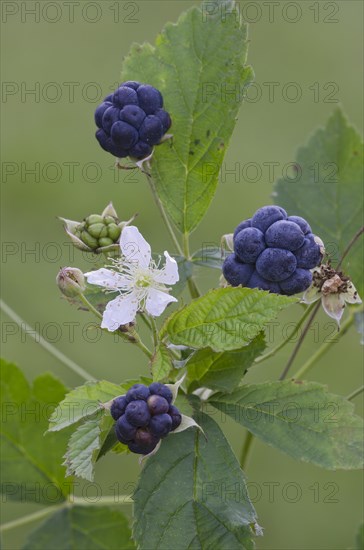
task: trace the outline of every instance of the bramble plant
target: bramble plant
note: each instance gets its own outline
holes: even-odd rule
[[[215,193],[220,169],[246,89],[253,80],[253,71],[247,64],[247,29],[231,0],[219,2],[226,10],[223,18],[210,1],[184,12],[176,24],[167,24],[154,45],[134,45],[123,63],[120,86],[95,109],[96,139],[106,152],[116,157],[115,170],[140,169],[146,177],[173,246],[160,255],[152,253],[150,245],[137,229],[135,217],[121,222],[112,202],[99,214],[89,214],[80,222],[61,218],[74,247],[97,254],[97,267],[85,273],[73,265],[62,268],[57,276],[57,285],[67,301],[95,316],[102,329],[141,350],[133,379],[114,384],[106,380],[95,380],[82,370],[85,383],[69,391],[49,373],[36,379],[32,388],[16,365],[2,362],[2,395],[4,403],[36,404],[48,413],[39,422],[22,421],[20,408],[11,413],[2,427],[5,461],[3,474],[12,484],[11,498],[20,501],[22,482],[50,481],[56,489],[57,497],[41,497],[45,508],[36,514],[46,520],[30,534],[25,549],[73,548],[210,549],[252,549],[264,532],[248,493],[244,471],[255,437],[296,459],[328,469],[359,469],[362,465],[363,425],[350,400],[361,392],[361,387],[347,398],[329,393],[327,386],[304,379],[306,374],[331,347],[325,342],[294,374],[291,368],[320,306],[338,323],[337,340],[363,315],[362,233],[362,142],[339,108],[333,112],[325,127],[316,131],[296,155],[302,176],[298,184],[287,177],[275,183],[273,194],[275,205],[262,205],[254,214],[242,207],[241,220],[227,221],[221,249],[190,252],[190,235],[199,226]],[[106,500],[86,507],[73,493],[74,477],[93,481],[96,463],[109,452],[117,453],[121,469],[126,455],[132,453],[140,463],[140,477],[132,498],[120,496],[118,504],[134,503],[132,530],[126,517]],[[279,353],[303,328],[279,379],[246,385],[245,373]],[[283,309],[294,314],[301,310],[301,318],[284,340],[268,350],[264,331]],[[237,459],[211,411],[231,418],[247,429],[241,455]],[[309,167],[316,163],[335,163],[339,171],[335,183],[313,180]],[[202,295],[195,279],[196,266],[215,270],[216,286]],[[242,92],[238,95],[203,94],[204,83],[217,87],[221,82]],[[334,405],[334,422],[327,422],[321,412],[329,406]],[[327,244],[336,243],[341,258],[331,258]],[[215,490],[222,482],[226,488],[239,486],[239,493]],[[141,337],[140,323],[150,332],[150,340]],[[4,531],[19,525],[16,520],[3,526]],[[185,50],[193,33],[194,49]],[[183,291],[192,298],[188,303],[180,298]],[[148,365],[150,376],[139,375]]]

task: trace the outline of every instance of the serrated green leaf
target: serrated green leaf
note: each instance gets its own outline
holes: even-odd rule
[[[216,394],[211,399],[211,404],[225,414],[231,417],[265,442],[299,460],[310,462],[328,469],[357,469],[363,465],[363,423],[361,418],[353,414],[354,409],[353,404],[340,396],[329,393],[326,387],[314,382],[288,380],[243,386],[230,394]]]
[[[32,532],[24,546],[23,550],[109,550],[114,548],[120,550],[131,550],[136,548],[131,539],[131,535],[127,520],[123,514],[117,510],[111,508],[98,506],[72,506],[59,511],[48,519]]]
[[[60,400],[64,397],[66,390],[62,383],[50,374],[45,374],[35,379],[31,387],[18,367],[1,359],[1,390],[2,412],[1,435],[2,445],[1,462],[2,480],[1,489],[5,498],[23,501],[31,501],[49,504],[56,504],[65,499],[72,487],[72,480],[64,481],[65,468],[61,464],[69,433],[59,435],[53,434],[44,435],[48,425],[48,419]]]
[[[90,417],[96,412],[102,409],[102,403],[107,402],[123,393],[123,388],[120,386],[107,381],[101,381],[97,382],[89,382],[76,388],[67,394],[65,398],[56,409],[50,418],[49,431],[57,431],[76,423],[83,419]]]
[[[351,240],[363,224],[363,145],[361,137],[354,128],[349,125],[341,110],[337,109],[332,115],[324,128],[317,130],[306,145],[298,150],[296,162],[300,176],[295,183],[288,178],[279,180],[275,186],[275,202],[286,209],[290,215],[302,215],[310,224],[313,231],[323,240],[328,251],[333,257],[335,265]],[[362,242],[358,241],[344,261],[343,266],[345,273],[351,277],[360,295],[364,293],[363,268],[363,249]]]
[[[213,197],[217,186],[219,170],[236,121],[237,114],[242,101],[244,88],[252,79],[252,70],[245,66],[247,50],[247,30],[233,1],[223,0],[211,10],[211,3],[207,2],[202,8],[195,7],[182,14],[176,25],[168,23],[157,38],[155,48],[149,44],[134,45],[123,64],[122,80],[139,80],[156,86],[163,93],[166,110],[171,113],[173,140],[155,148],[152,164],[152,174],[158,195],[171,219],[184,234],[193,231],[201,220]]]
[[[87,419],[84,423],[77,427],[76,431],[72,435],[69,441],[64,463],[67,467],[67,475],[74,475],[92,481],[94,477],[94,468],[100,454],[100,451],[104,444],[110,432],[113,431],[114,421],[112,417],[101,411],[92,418]]]
[[[206,247],[196,251],[193,255],[191,259],[193,263],[200,266],[213,268],[221,270],[224,259],[224,255],[222,252],[221,248],[213,247]]]
[[[151,364],[151,369],[153,376],[153,381],[160,381],[165,379],[173,368],[172,358],[169,350],[164,344],[160,344],[157,349],[152,359]]]
[[[199,387],[206,387],[215,390],[226,392],[230,392],[238,386],[243,378],[248,368],[253,364],[255,359],[263,352],[266,346],[264,337],[261,333],[248,345],[240,349],[233,351],[213,352],[208,347],[197,351],[192,357],[187,365],[187,377],[186,382],[190,392]]]
[[[168,319],[162,330],[162,336],[167,333],[172,343],[184,345],[199,349],[209,347],[216,351],[233,350],[238,349],[252,341],[262,330],[278,313],[283,308],[293,303],[297,302],[297,298],[283,296],[255,289],[226,287],[212,290],[175,313]]]
[[[244,475],[227,441],[217,424],[208,416],[202,414],[195,418],[206,434],[207,441],[200,430],[192,429],[170,436],[164,440],[157,454],[149,458],[142,472],[138,486],[134,496],[135,508],[134,538],[140,548],[166,550],[187,548],[228,550],[253,548],[251,526],[256,524],[256,514],[247,494]]]

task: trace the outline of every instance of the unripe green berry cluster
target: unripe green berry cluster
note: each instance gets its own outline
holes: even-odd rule
[[[87,217],[78,227],[75,234],[79,239],[89,247],[94,250],[98,249],[98,248],[110,246],[118,242],[121,233],[121,229],[118,225],[118,221],[112,216],[105,216],[94,214]]]

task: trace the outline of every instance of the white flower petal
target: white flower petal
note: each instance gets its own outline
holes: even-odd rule
[[[130,280],[124,276],[114,271],[103,268],[95,271],[92,271],[84,274],[87,279],[88,283],[100,286],[105,288],[109,290],[128,289],[130,286]]]
[[[163,312],[168,304],[172,302],[177,302],[178,300],[174,297],[165,292],[160,291],[149,287],[145,306],[148,313],[153,316],[160,316]]]
[[[151,256],[151,249],[149,245],[135,226],[126,226],[122,231],[120,239],[120,247],[123,255],[129,263],[134,263],[145,268],[149,267]]]
[[[155,281],[160,283],[172,285],[179,281],[178,265],[175,259],[171,257],[166,250],[164,253],[166,260],[165,264],[162,269],[158,270],[155,275],[154,278]]]
[[[352,304],[359,304],[363,303],[354,285],[350,282],[348,285],[348,289],[347,292],[343,293],[342,296],[347,303]]]
[[[321,295],[317,287],[312,284],[311,285],[304,293],[301,301],[306,304],[310,304],[318,300],[321,296]]]
[[[102,321],[101,328],[105,328],[112,332],[118,329],[120,325],[124,325],[130,322],[134,321],[138,307],[138,299],[134,293],[123,295],[121,295],[108,303],[104,312]]]
[[[341,318],[345,307],[345,301],[342,294],[330,294],[322,296],[322,305],[324,310],[329,316],[337,321],[339,326]]]

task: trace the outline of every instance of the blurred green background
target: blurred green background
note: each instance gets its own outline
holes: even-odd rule
[[[179,14],[195,2],[150,0],[131,2],[55,2],[2,2],[2,22],[3,114],[2,181],[3,298],[17,313],[59,349],[98,378],[117,382],[149,371],[142,353],[90,328],[94,318],[72,307],[62,299],[54,282],[59,266],[74,265],[89,270],[91,262],[78,251],[71,249],[56,216],[79,220],[91,213],[99,213],[111,199],[122,220],[139,211],[138,226],[156,251],[174,250],[143,178],[139,173],[113,171],[113,159],[99,147],[94,137],[93,113],[99,99],[116,87],[123,57],[133,42],[153,41],[166,21],[176,21]],[[250,216],[256,208],[270,203],[273,179],[267,163],[277,162],[274,175],[276,180],[294,158],[295,150],[318,125],[323,125],[339,101],[351,121],[362,132],[363,5],[361,1],[317,2],[278,2],[273,15],[268,2],[240,2],[242,12],[251,23],[249,61],[256,73],[256,84],[242,108],[222,171],[222,180],[208,214],[192,237],[192,250],[206,243],[218,243],[222,234],[231,232],[238,222]],[[257,548],[274,550],[336,550],[353,547],[363,508],[362,475],[358,472],[329,472],[295,461],[258,442],[247,470],[253,499],[266,536],[257,540]],[[362,382],[362,352],[355,328],[343,340],[335,345],[310,374],[311,378],[327,384],[332,392],[347,395]],[[2,355],[21,366],[29,379],[49,370],[71,387],[83,381],[26,336],[16,331],[13,323],[3,315]],[[111,494],[117,481],[121,492],[130,492],[130,484],[136,481],[139,469],[136,457],[106,456],[97,467],[96,482],[102,485],[104,495]],[[320,316],[296,362],[296,368],[335,328],[328,317]],[[247,382],[276,379],[292,348],[289,344],[279,358],[249,371]],[[35,504],[5,504],[3,518],[4,522],[37,509]],[[230,421],[223,426],[236,453],[240,452],[245,432]],[[197,282],[205,290],[218,284],[218,272],[200,269]],[[4,549],[20,548],[26,529],[5,533]],[[282,324],[301,312],[298,307],[281,318]],[[282,336],[282,328],[275,327],[271,340],[277,342]],[[360,414],[360,397],[354,402]],[[35,7],[38,16],[27,12]],[[292,101],[298,91],[302,97]],[[274,97],[268,93],[274,85]]]

